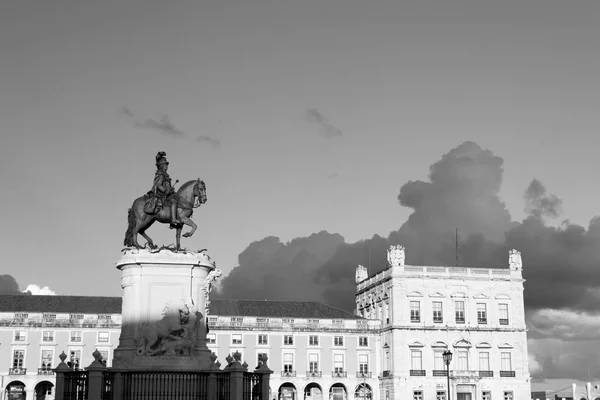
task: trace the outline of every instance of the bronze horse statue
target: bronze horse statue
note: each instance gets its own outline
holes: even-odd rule
[[[128,211],[128,227],[125,235],[124,246],[130,247],[143,248],[138,244],[137,237],[138,233],[142,235],[146,240],[149,247],[153,249],[157,247],[149,236],[144,232],[156,221],[165,224],[170,224],[172,220],[171,215],[171,208],[169,204],[165,204],[156,214],[149,214],[144,210],[146,202],[150,199],[150,193],[138,198],[134,201],[132,206]],[[207,201],[206,190],[205,183],[199,179],[186,182],[176,192],[178,208],[177,213],[181,223],[175,226],[176,232],[176,248],[180,251],[180,239],[183,225],[187,225],[191,227],[190,231],[183,234],[184,237],[191,237],[197,229],[197,225],[190,219],[193,213],[193,209],[198,207]]]

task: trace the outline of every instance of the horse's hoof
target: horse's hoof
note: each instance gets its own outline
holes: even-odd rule
[[[187,232],[182,235],[182,236],[186,238],[189,238],[191,235],[191,233]]]

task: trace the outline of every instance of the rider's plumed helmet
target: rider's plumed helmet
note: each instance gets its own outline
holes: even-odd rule
[[[168,165],[169,164],[167,160],[166,159],[166,153],[163,151],[161,151],[157,153],[156,158],[156,165],[157,167],[164,164]]]

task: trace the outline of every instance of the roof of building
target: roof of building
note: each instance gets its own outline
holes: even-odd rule
[[[263,300],[223,300],[215,299],[210,302],[209,308],[212,315],[225,316],[244,316],[282,318],[346,319],[363,319],[363,318],[343,310],[314,301],[285,301]],[[0,312],[31,312],[54,313],[101,314],[120,314],[122,310],[122,297],[76,296],[46,296],[24,295],[0,295]]]
[[[0,312],[31,312],[54,313],[101,314],[120,314],[122,307],[122,297],[80,296],[57,296],[35,295],[0,295]]]

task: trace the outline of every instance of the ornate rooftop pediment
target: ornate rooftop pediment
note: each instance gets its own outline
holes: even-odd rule
[[[429,294],[429,297],[434,298],[442,298],[446,297],[441,293],[439,292],[436,292]]]
[[[510,296],[506,294],[502,293],[495,296],[495,299],[500,300],[510,300]]]
[[[423,297],[423,294],[417,291],[414,291],[409,293],[408,292],[407,297]]]
[[[461,338],[453,343],[453,346],[456,347],[468,348],[472,347],[472,346],[471,342],[464,338]]]
[[[514,347],[510,344],[508,343],[505,343],[498,345],[498,348],[503,349],[511,349]]]
[[[446,343],[442,341],[437,341],[431,344],[432,349],[433,348],[446,348],[448,347]]]
[[[482,341],[484,342],[480,342],[474,347],[479,348],[490,348],[492,347],[488,342]]]
[[[451,294],[451,297],[454,298],[465,298],[467,297],[465,293],[458,291],[460,292],[455,292]]]
[[[488,296],[483,293],[478,293],[474,295],[473,298],[478,299],[489,299],[489,296]]]
[[[415,341],[411,343],[407,346],[412,347],[424,347],[424,344],[418,341]]]

